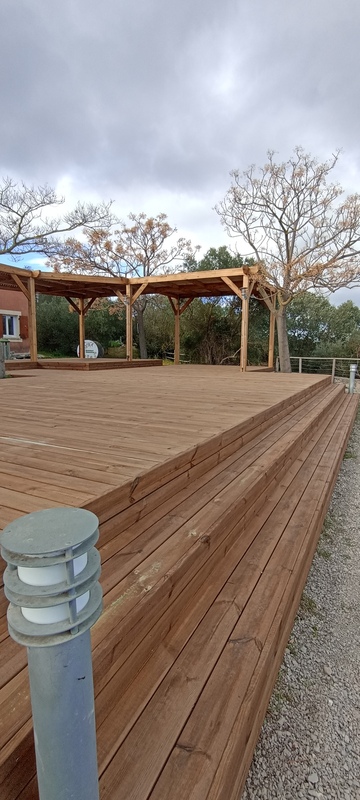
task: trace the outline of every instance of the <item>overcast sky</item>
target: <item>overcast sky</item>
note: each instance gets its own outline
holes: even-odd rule
[[[360,191],[359,124],[360,43],[360,0],[136,0],[1,0],[0,31],[1,86],[0,145],[1,174],[36,183],[47,182],[66,195],[67,201],[114,199],[116,213],[124,219],[129,212],[166,213],[171,224],[202,247],[202,255],[211,246],[231,244],[213,208],[230,186],[230,169],[265,163],[268,148],[277,151],[284,160],[298,144],[322,160],[341,147],[343,153],[335,176],[349,192]],[[352,299],[360,299],[360,292],[353,290]]]

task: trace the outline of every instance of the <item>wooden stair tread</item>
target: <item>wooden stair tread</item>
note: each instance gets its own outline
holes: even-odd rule
[[[166,712],[171,718],[171,729],[167,726],[158,725],[159,713],[155,704],[154,698],[150,701],[138,723],[133,729],[118,752],[118,758],[113,758],[110,765],[105,772],[102,784],[104,797],[111,797],[112,787],[110,773],[115,774],[114,780],[118,786],[120,779],[121,791],[118,795],[119,799],[128,797],[141,799],[147,797],[146,790],[142,795],[141,787],[136,779],[136,753],[140,754],[136,747],[141,746],[141,754],[142,770],[149,784],[151,784],[151,776],[148,771],[152,769],[158,774],[162,769],[171,737],[171,730],[175,729],[174,719],[178,713],[177,729],[181,729],[185,718],[190,713],[193,706],[193,697],[190,690],[188,696],[188,706],[184,700],[183,687],[180,682],[180,696],[176,696],[176,692],[173,685],[171,697],[170,691],[160,687],[155,695],[163,692],[167,700],[165,704]],[[244,617],[239,616],[243,621],[238,623],[240,638],[254,643],[254,634],[250,632],[254,618],[254,609],[261,612],[258,617],[261,622],[264,618],[264,610],[272,608],[270,600],[272,596],[276,598],[276,592],[279,586],[280,596],[276,600],[277,604],[281,598],[284,588],[279,580],[279,571],[290,575],[291,565],[282,564],[274,570],[261,571],[261,560],[259,560],[259,552],[266,542],[269,528],[274,530],[273,519],[270,517],[266,526],[261,530],[261,541],[254,544],[255,551],[254,556],[251,547],[241,563],[240,577],[249,576],[249,565],[256,565],[262,577],[259,582],[257,591],[254,592],[254,602],[251,606],[245,605],[249,610],[247,626],[241,632],[240,628],[244,625]],[[290,513],[288,499],[288,493],[285,493],[283,503],[280,511],[283,517],[286,530],[286,522]],[[216,661],[219,654],[216,654],[216,644],[215,642],[206,657],[206,664],[211,666],[211,660]],[[305,462],[302,468],[307,470],[307,484],[314,474],[314,464],[309,465]],[[257,659],[259,655],[258,647],[247,645],[253,657]],[[264,581],[269,579],[270,575],[269,593],[265,601]],[[277,531],[281,530],[279,516],[279,507],[275,509]],[[198,653],[198,643],[195,639],[198,628],[193,637],[194,654]],[[145,761],[144,742],[146,740],[149,754],[149,762]],[[299,500],[292,486],[294,506],[296,508]],[[153,736],[157,739],[155,754],[152,749]],[[164,700],[161,696],[158,701],[160,709],[164,707]],[[207,672],[201,667],[201,672],[205,684]],[[207,632],[203,633],[204,640],[208,642],[209,634],[209,628]],[[333,433],[338,426],[338,419],[333,426]],[[294,558],[292,549],[287,557]],[[225,605],[225,609],[230,599],[227,595]],[[183,797],[184,793],[179,790],[178,797]],[[156,754],[161,761],[156,764]],[[173,793],[174,789],[173,781],[170,781]],[[224,622],[222,628],[223,636],[225,628]],[[302,508],[302,520],[305,513]],[[314,460],[321,457],[314,455]],[[174,669],[180,670],[178,664]],[[154,732],[149,736],[150,729]],[[265,631],[268,625],[265,621]],[[191,690],[194,688],[191,680]],[[158,797],[166,796],[160,793]],[[145,714],[148,722],[144,721]],[[233,611],[233,604],[230,605]],[[280,533],[275,534],[280,537]],[[261,630],[259,634],[261,640]]]
[[[274,415],[261,419],[260,426],[217,437],[217,445],[205,443],[201,454],[187,454],[159,486],[144,475],[144,484],[136,485],[130,505],[122,494],[113,517],[104,516],[100,541],[106,609],[93,632],[94,669],[102,798],[149,798],[160,799],[171,795],[157,794],[156,781],[165,788],[175,759],[192,760],[179,735],[184,726],[190,725],[191,713],[201,703],[207,676],[214,676],[243,607],[230,573],[237,558],[250,599],[260,584],[259,605],[265,584],[261,582],[261,566],[272,541],[272,529],[287,526],[292,501],[294,505],[301,478],[318,471],[317,492],[325,496],[314,516],[323,514],[334,473],[334,455],[339,454],[354,417],[355,399],[345,397],[340,387],[321,387],[303,393],[301,403],[294,401],[290,411],[280,404]],[[37,797],[34,779],[20,781],[15,754],[28,762],[28,777],[33,769],[33,751],[24,652],[15,646],[7,661],[0,631],[0,675],[14,675],[0,692],[0,713],[3,709],[7,731],[0,756],[0,796],[15,800]],[[166,712],[168,698],[181,710],[181,721],[173,714],[165,748],[159,745],[153,758],[146,721],[155,702]],[[265,574],[269,584],[269,615],[264,629],[268,636],[283,601],[284,588],[275,605],[275,590],[281,586],[279,575],[289,574],[290,544],[286,550],[284,538],[282,546],[283,563]],[[144,767],[146,750],[154,779],[149,779],[149,769],[142,769],[141,786],[134,782],[132,754],[138,745],[142,747],[140,761]],[[260,658],[258,646],[251,635],[245,648],[250,687],[257,669],[253,661]],[[136,595],[137,575],[143,576],[147,591]],[[17,708],[16,720],[7,720],[10,697]],[[214,652],[209,652],[209,629],[218,644]],[[190,679],[182,683],[187,668],[181,666],[182,657],[190,670]],[[201,669],[193,654],[204,656]],[[326,436],[339,443],[331,449]],[[183,702],[190,684],[189,704]],[[178,700],[172,690],[179,684]],[[9,794],[3,795],[4,787],[9,785]],[[264,633],[263,651],[268,646]],[[223,770],[219,754],[218,769]],[[153,566],[161,562],[158,572]],[[199,799],[208,795],[193,795]]]

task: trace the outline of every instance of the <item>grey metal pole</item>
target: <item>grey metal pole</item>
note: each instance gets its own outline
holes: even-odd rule
[[[5,378],[5,348],[4,343],[0,341],[0,379]]]
[[[331,382],[334,383],[335,381],[336,362],[336,360],[334,357],[332,360],[332,367]]]
[[[100,555],[93,545],[98,540],[98,521],[95,515],[83,509],[58,508],[28,514],[5,527],[1,537],[1,552],[8,565],[4,574],[5,593],[10,602],[8,610],[8,623],[10,635],[18,642],[27,646],[31,701],[32,707],[38,783],[40,800],[95,800],[99,799],[93,685],[90,634],[90,627],[100,615],[102,603],[101,589],[97,579],[100,573]]]
[[[355,388],[355,379],[357,368],[357,364],[351,364],[350,366],[349,387],[349,393],[353,395]]]

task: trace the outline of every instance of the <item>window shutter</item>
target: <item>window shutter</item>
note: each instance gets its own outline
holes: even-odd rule
[[[0,338],[2,338],[4,332],[3,317],[4,316],[0,315]]]
[[[20,316],[19,320],[20,322],[20,336],[23,340],[28,338],[28,317],[26,316]]]

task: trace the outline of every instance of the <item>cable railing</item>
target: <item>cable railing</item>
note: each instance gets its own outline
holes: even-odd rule
[[[349,378],[350,372],[350,365],[356,365],[356,378],[360,378],[360,358],[332,357],[299,357],[291,356],[290,359],[293,372],[320,374],[331,374],[333,383],[336,378]]]

